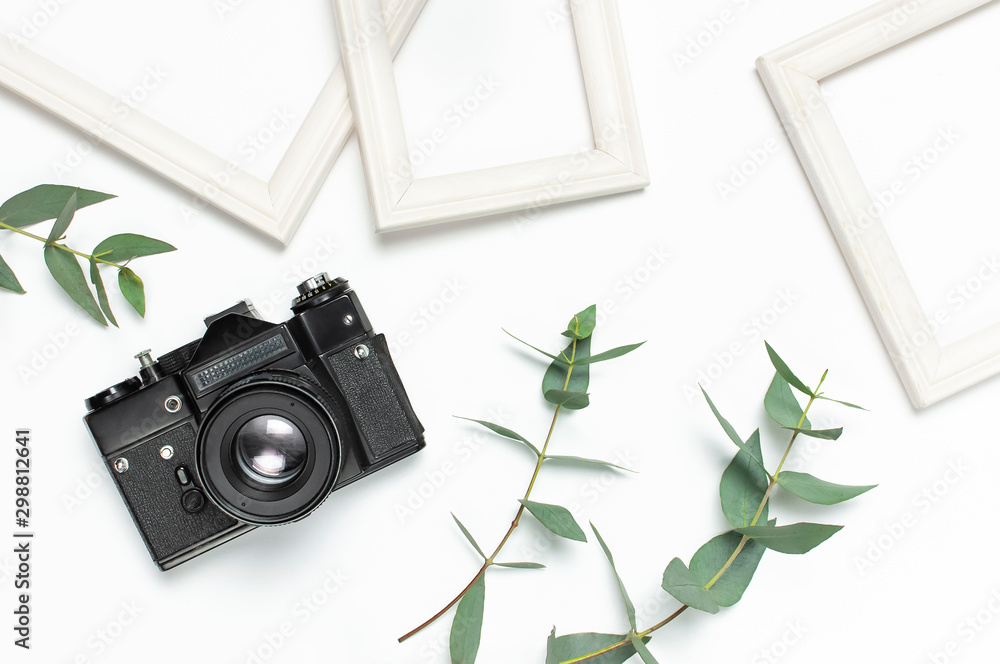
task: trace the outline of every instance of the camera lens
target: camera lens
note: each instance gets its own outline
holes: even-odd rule
[[[220,395],[204,416],[196,447],[198,477],[209,499],[222,511],[243,522],[255,525],[275,525],[300,520],[321,504],[333,489],[342,465],[342,450],[338,422],[345,421],[346,414],[315,382],[295,373],[279,370],[270,370],[241,379]]]
[[[270,484],[279,484],[288,482],[300,474],[304,467],[307,455],[307,443],[301,430],[289,420],[280,416],[268,414],[253,418],[242,426],[236,435],[235,440],[237,459],[242,471],[248,474],[253,479]]]

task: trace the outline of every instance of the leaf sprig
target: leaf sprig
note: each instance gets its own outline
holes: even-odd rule
[[[820,390],[827,376],[825,371],[814,391],[796,376],[770,345],[765,345],[776,372],[764,399],[765,411],[779,425],[792,434],[774,473],[769,473],[764,466],[759,429],[744,441],[703,390],[706,401],[725,432],[739,450],[723,474],[720,486],[721,509],[733,529],[714,538],[700,548],[686,565],[679,557],[671,560],[663,574],[661,587],[680,602],[681,606],[660,622],[645,630],[638,630],[633,605],[615,567],[612,553],[595,527],[591,526],[611,566],[621,593],[630,630],[624,634],[581,633],[558,636],[554,627],[548,639],[546,664],[574,664],[580,662],[620,664],[637,654],[645,664],[656,664],[656,660],[646,645],[652,634],[667,625],[689,608],[713,614],[738,602],[749,585],[766,549],[788,554],[805,554],[841,530],[843,526],[811,523],[800,523],[778,526],[775,520],[768,520],[768,503],[773,490],[778,487],[808,502],[823,505],[831,505],[850,500],[870,490],[875,486],[850,486],[831,483],[807,474],[782,470],[799,434],[836,441],[842,433],[842,428],[821,430],[813,429],[806,415],[817,400],[831,401],[853,408],[860,406],[826,397]],[[808,402],[803,410],[791,388],[808,397]]]
[[[485,579],[487,571],[493,566],[518,569],[539,569],[545,566],[534,562],[498,562],[497,558],[515,531],[526,511],[555,535],[574,541],[586,542],[586,535],[569,510],[562,506],[530,500],[543,465],[554,463],[570,463],[591,467],[606,467],[629,470],[605,461],[580,457],[549,454],[549,448],[559,416],[565,410],[580,410],[590,405],[590,365],[618,358],[639,348],[642,344],[625,345],[596,355],[591,355],[591,339],[596,326],[596,304],[572,317],[562,335],[570,339],[568,346],[558,354],[552,354],[511,336],[551,360],[542,380],[542,392],[545,399],[555,407],[545,440],[540,448],[521,435],[505,427],[487,421],[465,418],[488,429],[498,435],[522,444],[536,456],[536,463],[530,481],[510,526],[489,556],[457,516],[452,515],[459,529],[483,561],[478,572],[464,589],[442,609],[429,619],[399,639],[401,643],[429,626],[458,604],[450,635],[450,649],[452,664],[474,664],[478,653],[485,608]]]
[[[43,243],[43,259],[53,278],[78,305],[100,324],[119,326],[112,311],[99,266],[112,266],[118,270],[118,282],[121,293],[141,317],[145,316],[146,304],[143,282],[128,265],[132,259],[175,251],[175,247],[161,241],[135,234],[118,234],[105,239],[89,255],[75,250],[61,243],[78,210],[116,197],[109,194],[61,185],[41,185],[12,197],[0,206],[0,228]],[[6,261],[0,255],[0,288],[20,294],[26,292]],[[54,219],[53,226],[46,237],[27,232],[23,228]],[[96,292],[96,300],[79,261],[79,257],[89,262],[89,279]]]

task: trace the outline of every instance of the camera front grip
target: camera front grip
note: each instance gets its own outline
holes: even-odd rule
[[[407,448],[423,446],[423,428],[413,410],[391,358],[384,335],[380,334],[328,356],[327,360],[334,380],[347,403],[371,462],[375,463],[393,456]],[[360,344],[367,348],[367,354],[359,349]]]

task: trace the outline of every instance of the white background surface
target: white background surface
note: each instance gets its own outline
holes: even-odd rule
[[[69,233],[70,244],[88,250],[109,234],[132,231],[170,241],[180,252],[136,262],[150,305],[145,323],[112,295],[121,330],[98,328],[58,290],[30,240],[3,235],[0,248],[30,294],[0,294],[3,328],[0,428],[8,469],[0,473],[0,536],[10,542],[14,428],[33,429],[33,650],[16,649],[5,621],[4,662],[173,662],[183,658],[242,664],[256,651],[264,662],[447,662],[447,619],[401,646],[394,639],[444,605],[475,574],[476,560],[448,515],[454,510],[486,547],[503,534],[531,472],[530,456],[451,417],[497,418],[535,441],[543,437],[551,413],[537,390],[544,367],[505,336],[500,326],[553,349],[568,316],[596,301],[604,314],[594,340],[598,349],[645,339],[641,352],[593,370],[591,408],[560,421],[552,451],[623,460],[642,471],[632,476],[545,469],[534,497],[575,507],[579,521],[599,524],[647,627],[677,607],[658,586],[664,566],[726,528],[717,499],[717,480],[734,452],[701,399],[689,396],[700,379],[743,435],[761,425],[771,468],[785,445],[759,404],[772,373],[762,344],[765,336],[809,384],[829,366],[828,394],[867,405],[871,414],[817,406],[815,426],[845,425],[841,441],[800,446],[791,463],[828,480],[881,486],[849,505],[819,509],[778,496],[773,511],[786,523],[804,519],[848,525],[830,541],[803,558],[768,553],[742,603],[715,616],[690,611],[655,636],[650,649],[663,661],[805,662],[866,661],[985,661],[998,647],[994,528],[996,434],[989,422],[999,384],[992,380],[921,413],[912,410],[752,65],[757,56],[866,6],[865,0],[675,3],[632,0],[620,7],[654,184],[644,192],[548,209],[528,224],[509,216],[388,236],[373,234],[355,141],[348,146],[290,246],[283,249],[219,213],[195,210],[188,195],[105,148],[87,149],[76,132],[8,94],[0,94],[0,179],[3,198],[43,182],[65,182],[122,196],[80,213]],[[284,320],[296,282],[322,269],[351,279],[376,327],[395,343],[394,358],[428,434],[426,451],[332,496],[313,516],[292,526],[257,531],[165,574],[155,570],[81,422],[84,398],[134,372],[133,352],[149,347],[161,354],[201,335],[203,318],[247,296],[272,320]],[[168,76],[145,92],[139,107],[261,176],[270,173],[291,137],[291,126],[251,159],[241,147],[283,108],[301,120],[337,55],[331,8],[321,0],[281,4],[178,1],[154,10],[134,2],[6,2],[0,28],[17,35],[47,6],[59,6],[29,45],[119,94],[130,94],[157,65]],[[995,275],[961,308],[948,297],[998,249],[994,218],[998,9],[994,5],[828,81],[831,103],[874,193],[886,187],[943,127],[955,126],[962,138],[888,212],[887,221],[929,314],[947,306],[957,337],[995,320],[1000,287]],[[555,1],[491,3],[431,0],[396,63],[413,148],[439,126],[449,130],[420,175],[558,154],[590,144],[570,24]],[[548,571],[491,571],[480,663],[542,662],[548,631],[625,631],[620,599],[598,546],[551,541],[529,517],[508,546],[508,558],[543,561]],[[683,67],[675,58],[727,8],[734,18]],[[499,83],[457,127],[449,112],[492,76]],[[768,158],[733,193],[722,195],[718,186],[761,150]],[[11,623],[14,595],[9,567],[0,567],[0,614]],[[267,643],[285,622],[293,631],[275,651]],[[330,573],[346,579],[332,596],[322,589]],[[135,606],[139,616],[119,626],[123,605]],[[420,490],[427,497],[408,514],[407,502]]]

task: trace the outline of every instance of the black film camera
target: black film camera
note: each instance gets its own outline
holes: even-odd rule
[[[205,337],[153,360],[148,351],[137,356],[141,364],[140,374],[88,398],[86,423],[156,564],[165,571],[258,526],[282,524],[304,518],[323,502],[332,491],[423,449],[423,428],[414,413],[381,334],[376,335],[356,295],[343,278],[331,280],[324,274],[300,284],[289,321],[279,325],[262,320],[247,301],[207,319]]]

